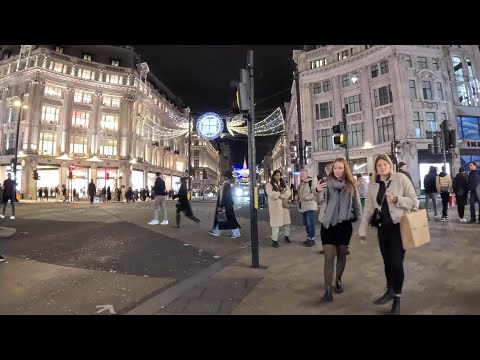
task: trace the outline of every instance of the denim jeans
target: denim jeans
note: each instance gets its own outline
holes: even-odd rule
[[[302,213],[303,221],[306,229],[307,235],[307,239],[315,240],[315,225],[314,221],[315,221],[314,217],[315,213],[313,210],[309,210]]]
[[[232,229],[232,236],[239,237],[240,237],[240,229],[238,228],[234,229]],[[217,224],[213,230],[212,228],[212,232],[216,234],[220,234],[221,233],[221,229],[220,231]]]

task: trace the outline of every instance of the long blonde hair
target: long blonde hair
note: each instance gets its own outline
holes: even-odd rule
[[[337,158],[332,164],[332,170],[330,174],[329,173],[328,178],[336,180],[335,175],[333,170],[335,163],[340,162],[344,165],[344,179],[347,187],[352,191],[353,191],[357,189],[357,185],[354,179],[353,174],[349,165],[345,159],[343,158]]]

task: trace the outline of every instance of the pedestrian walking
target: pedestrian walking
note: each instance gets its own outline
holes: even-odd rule
[[[176,223],[175,228],[179,228],[180,222],[180,217],[182,210],[185,216],[199,224],[200,220],[194,216],[191,208],[190,203],[188,200],[187,179],[189,178],[184,177],[180,178],[181,185],[177,194],[173,196],[173,200],[178,198],[178,202],[176,205]]]
[[[437,196],[436,181],[437,175],[437,171],[434,166],[430,166],[429,172],[424,178],[425,200],[425,207],[427,211],[427,218],[431,218],[428,215],[428,204],[430,199],[433,204],[434,213],[434,217],[438,217],[437,206],[437,202],[436,200]]]
[[[368,195],[364,214],[359,229],[360,243],[365,244],[369,225],[377,228],[377,234],[384,265],[385,274],[387,285],[387,291],[379,298],[374,303],[380,305],[393,300],[391,314],[400,314],[400,300],[404,279],[404,270],[403,265],[405,253],[402,242],[400,230],[400,219],[409,211],[419,207],[419,202],[413,184],[406,176],[394,172],[392,163],[388,155],[379,155],[376,159],[374,165],[374,173],[375,181],[369,185]]]
[[[398,165],[398,173],[401,173],[408,177],[408,178],[412,183],[413,186],[413,181],[410,174],[406,171],[407,167],[406,163],[402,162],[401,161]]]
[[[153,219],[147,224],[152,225],[157,225],[159,224],[164,225],[168,225],[168,221],[166,208],[165,204],[166,194],[166,189],[165,182],[162,178],[160,172],[157,172],[155,181],[154,185],[154,189],[155,197],[153,203]],[[158,212],[160,209],[163,213],[163,220],[160,224]]]
[[[38,190],[38,198],[41,200],[39,201],[43,201],[43,190],[44,189],[40,188]]]
[[[362,209],[364,209],[367,195],[368,191],[368,184],[366,180],[364,179],[362,174],[358,174],[356,175],[357,179],[357,183]]]
[[[111,190],[110,186],[108,186],[106,191],[107,197],[107,202],[109,202],[111,200],[112,196]]]
[[[478,220],[480,224],[480,175],[477,169],[477,165],[473,160],[469,164],[470,171],[468,175],[468,186],[470,193],[470,210],[471,218],[469,223],[476,223],[476,215],[475,206],[478,201],[479,205],[479,216]]]
[[[321,206],[318,219],[321,224],[321,241],[325,252],[324,269],[325,293],[321,302],[333,302],[332,288],[336,257],[336,264],[335,290],[338,294],[343,292],[342,276],[346,265],[346,254],[353,230],[352,223],[360,219],[362,215],[362,212],[359,193],[351,170],[346,160],[342,158],[334,160],[332,173],[328,176],[325,182],[319,182],[316,187],[316,191],[320,193],[319,202]]]
[[[225,180],[220,188],[219,193],[217,200],[217,204],[213,228],[209,233],[214,236],[220,236],[221,230],[231,229],[232,231],[230,238],[237,238],[241,236],[240,229],[241,227],[238,223],[235,215],[234,208],[234,202],[232,194],[232,185],[235,180],[232,171],[228,170],[224,173]],[[225,215],[226,221],[219,223],[217,213],[220,212]]]
[[[13,180],[11,178],[11,173],[7,173],[7,179],[4,180],[3,185],[3,193],[2,200],[3,206],[2,213],[0,216],[1,219],[5,218],[5,213],[8,201],[10,200],[11,206],[11,214],[10,219],[15,219],[15,184]]]
[[[96,194],[96,187],[93,181],[93,179],[91,179],[91,181],[88,185],[87,191],[90,199],[90,205],[93,205],[94,197]]]
[[[284,241],[288,243],[292,242],[289,240],[290,232],[290,226],[291,222],[289,206],[289,201],[291,194],[289,187],[285,183],[279,170],[275,170],[272,175],[270,182],[266,184],[266,189],[269,199],[269,206],[270,224],[272,228],[272,233],[271,237],[272,241],[272,246],[278,248],[278,238],[280,232],[284,235]]]
[[[459,172],[454,179],[452,185],[453,191],[455,195],[458,213],[460,219],[459,222],[466,223],[467,221],[464,216],[465,206],[467,202],[468,196],[468,179],[465,173],[465,169],[463,167],[459,167]]]
[[[442,201],[442,214],[441,221],[444,222],[448,220],[448,205],[450,193],[453,191],[452,186],[452,180],[450,175],[446,173],[446,167],[442,165],[442,171],[439,175],[436,180],[436,188],[438,193],[440,193]]]
[[[309,175],[307,169],[302,169],[300,173],[300,179],[301,183],[298,188],[298,209],[302,214],[303,222],[307,233],[307,237],[303,244],[306,247],[310,247],[315,245],[315,228],[314,213],[318,208],[318,204],[316,200],[315,187],[312,183],[313,183],[313,179]]]

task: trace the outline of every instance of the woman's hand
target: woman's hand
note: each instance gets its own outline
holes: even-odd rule
[[[319,182],[318,181],[317,186],[316,188],[317,192],[321,192],[322,191],[326,188],[327,184],[323,182]]]
[[[388,203],[393,203],[394,201],[395,196],[390,192],[387,190],[385,194],[385,197]]]

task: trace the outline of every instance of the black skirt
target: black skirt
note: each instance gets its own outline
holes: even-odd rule
[[[353,230],[352,223],[349,221],[345,221],[341,223],[334,226],[330,226],[327,230],[322,223],[321,230],[321,239],[322,245],[344,245],[348,246],[349,245]]]

